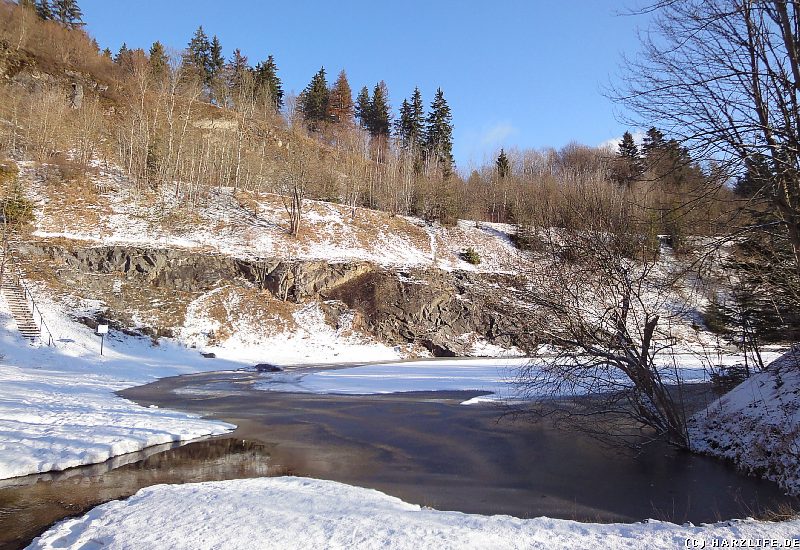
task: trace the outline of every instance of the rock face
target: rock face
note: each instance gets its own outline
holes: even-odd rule
[[[525,290],[525,281],[517,276],[460,272],[447,272],[433,269],[400,271],[387,269],[363,262],[331,263],[320,261],[288,261],[277,259],[250,260],[184,250],[113,246],[85,248],[69,248],[42,243],[20,245],[20,254],[32,262],[48,262],[58,278],[85,297],[93,298],[108,290],[109,283],[106,276],[114,275],[136,285],[137,291],[144,296],[157,290],[190,293],[207,292],[223,285],[237,284],[266,290],[279,300],[297,303],[318,300],[332,325],[348,309],[359,325],[390,345],[410,343],[420,344],[437,356],[464,355],[471,344],[465,336],[474,335],[501,346],[515,346],[525,349],[531,342],[524,329],[527,312],[518,297]]]

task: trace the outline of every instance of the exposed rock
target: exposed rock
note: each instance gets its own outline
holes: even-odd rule
[[[525,290],[525,281],[517,276],[468,272],[447,272],[435,269],[391,270],[363,262],[336,263],[271,259],[251,260],[187,250],[110,246],[86,248],[67,248],[46,243],[28,243],[19,246],[22,256],[35,263],[45,261],[56,266],[55,273],[62,282],[87,297],[103,296],[113,292],[114,281],[123,278],[141,301],[167,294],[179,300],[178,294],[207,292],[223,285],[238,285],[265,290],[281,300],[298,303],[317,299],[330,325],[341,331],[364,329],[390,345],[413,343],[423,346],[436,356],[453,356],[468,353],[470,344],[464,335],[479,336],[496,345],[525,349],[532,339],[523,328],[527,313],[517,296]],[[172,335],[168,328],[150,328],[142,331],[155,337]]]
[[[258,372],[265,373],[282,372],[283,369],[275,365],[268,363],[262,363],[256,364],[253,368]]]

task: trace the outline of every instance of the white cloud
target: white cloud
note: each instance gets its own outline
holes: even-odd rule
[[[618,151],[618,146],[622,139],[622,135],[604,141],[597,146],[600,148],[609,148],[614,151]],[[636,131],[632,133],[635,143],[640,146],[641,145],[646,134],[644,131]]]
[[[483,130],[480,137],[480,145],[483,147],[495,146],[500,144],[508,138],[519,131],[509,122],[500,122]]]

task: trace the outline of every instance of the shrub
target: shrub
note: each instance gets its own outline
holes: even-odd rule
[[[18,169],[16,165],[13,161],[0,161],[0,188],[13,188],[16,184],[18,173]]]
[[[21,224],[30,222],[34,219],[33,212],[33,204],[26,199],[19,197],[11,197],[0,200],[0,216],[4,217],[7,223],[12,224]]]
[[[471,264],[476,265],[480,264],[481,260],[479,254],[471,247],[469,247],[461,253],[461,259]]]

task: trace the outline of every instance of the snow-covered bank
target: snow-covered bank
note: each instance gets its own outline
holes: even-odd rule
[[[227,432],[235,426],[221,422],[203,420],[195,415],[164,410],[144,408],[117,396],[112,392],[162,377],[201,370],[204,365],[178,346],[164,345],[154,348],[147,339],[126,338],[106,341],[105,356],[99,356],[99,340],[88,328],[71,322],[62,315],[51,315],[47,322],[57,335],[56,347],[32,345],[18,335],[4,300],[0,297],[0,479],[100,462],[115,456],[139,450],[153,445]],[[221,366],[206,362],[205,368]]]
[[[412,361],[308,372],[286,372],[265,375],[264,380],[257,384],[257,388],[269,391],[354,395],[360,395],[430,391],[480,391],[488,394],[468,400],[463,404],[473,404],[485,402],[519,401],[532,398],[529,387],[519,379],[520,369],[531,362],[535,365],[536,359],[521,357],[504,357],[502,358],[444,359],[429,361]],[[686,352],[665,360],[662,376],[667,380],[677,375],[686,383],[704,382],[709,379],[708,366],[699,355]],[[737,361],[737,356],[731,355],[718,358],[722,364],[731,364]],[[578,383],[570,395],[586,394]],[[629,383],[620,372],[620,379],[614,382],[620,387]]]
[[[545,518],[519,519],[507,516],[486,516],[433,510],[410,504],[377,491],[321,480],[281,477],[181,485],[162,485],[143,489],[128,500],[111,502],[98,507],[82,517],[63,521],[49,530],[31,544],[30,548],[189,548],[193,549],[216,548],[390,548],[419,550],[429,548],[481,548],[492,549],[519,548],[687,548],[687,540],[705,542],[705,547],[711,547],[714,541],[777,539],[782,542],[800,539],[800,519],[779,523],[744,520],[697,526],[654,521],[631,524],[593,524]]]
[[[775,481],[791,494],[800,494],[800,349],[794,349],[771,363],[766,370],[755,375],[709,406],[708,410],[699,412],[690,422],[690,436],[695,450],[711,455],[731,460],[743,470]]]

